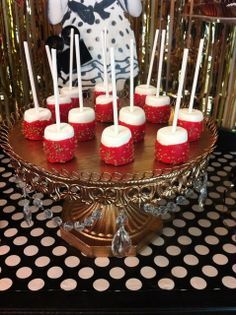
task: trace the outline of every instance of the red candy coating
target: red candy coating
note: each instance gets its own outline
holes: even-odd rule
[[[189,142],[187,142],[175,145],[164,145],[160,144],[156,139],[155,148],[155,156],[157,160],[167,164],[177,165],[178,164],[184,163],[188,160],[189,154]]]
[[[108,147],[102,144],[100,146],[100,154],[101,158],[106,164],[110,164],[116,166],[124,165],[129,163],[133,161],[134,159],[134,150],[133,139],[131,138],[128,143],[125,144],[119,147]]]
[[[103,122],[113,122],[113,104],[114,103],[110,102],[106,104],[97,104],[95,105],[95,109],[96,121]],[[118,110],[120,107],[120,102],[118,98],[117,100],[117,104]]]
[[[152,123],[158,123],[160,124],[167,123],[170,117],[171,109],[170,105],[158,106],[156,107],[145,104],[144,106],[144,110],[146,115],[147,121],[151,122]]]
[[[121,121],[119,121],[120,126],[121,125],[129,128],[132,134],[133,140],[135,143],[138,142],[142,141],[144,139],[145,131],[146,124],[145,123],[141,125],[132,125],[125,123]]]
[[[144,107],[146,98],[147,95],[143,95],[136,93],[134,93],[134,105],[137,106],[141,107],[142,108]]]
[[[70,123],[70,124],[74,129],[76,139],[81,142],[83,141],[87,141],[93,139],[95,135],[95,121],[91,121],[93,122],[85,123]]]
[[[69,103],[60,104],[60,116],[61,122],[68,122],[68,114],[71,109],[76,107],[73,102]],[[55,121],[55,108],[54,104],[47,104],[48,109],[50,110],[52,114],[52,119],[54,123]]]
[[[43,148],[47,158],[48,162],[53,163],[64,163],[73,159],[76,147],[76,139],[77,138],[73,137],[68,139],[57,141],[53,141],[45,139],[44,140],[43,144]]]
[[[188,139],[190,142],[194,141],[199,140],[199,139],[204,128],[204,126],[203,121],[198,122],[194,122],[186,121],[178,119],[177,124],[182,127],[186,129],[188,133]]]
[[[72,97],[71,98],[74,109],[75,107],[79,107],[79,99],[77,96],[76,98]]]
[[[22,125],[22,132],[25,138],[31,140],[43,140],[44,133],[44,129],[53,122],[50,120],[39,120],[32,122],[28,122],[23,120]]]

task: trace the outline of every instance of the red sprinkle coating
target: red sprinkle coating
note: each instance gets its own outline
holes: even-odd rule
[[[116,166],[124,165],[129,163],[133,161],[134,159],[134,150],[133,139],[131,138],[128,143],[125,144],[119,147],[108,147],[102,144],[100,146],[100,154],[101,158],[106,164],[110,164]]]
[[[125,123],[121,121],[119,121],[120,126],[121,125],[129,128],[132,134],[133,139],[134,143],[136,143],[142,141],[144,139],[145,131],[146,124],[145,123],[141,125],[132,125]]]
[[[134,105],[137,106],[138,106],[142,108],[144,107],[146,98],[146,95],[142,95],[137,93],[134,93]]]
[[[177,124],[182,127],[186,129],[188,133],[188,139],[190,142],[194,141],[199,140],[202,132],[203,132],[204,126],[203,122],[191,122],[178,119]]]
[[[70,123],[70,124],[74,129],[76,139],[80,142],[87,141],[93,139],[95,136],[95,121],[91,121],[93,122],[85,123]]]
[[[74,105],[72,101],[71,103],[60,104],[60,114],[61,122],[68,122],[68,114],[71,109],[76,107],[78,107]],[[50,110],[52,114],[52,119],[54,123],[55,121],[55,108],[54,104],[48,104],[47,106],[49,110]]]
[[[47,158],[48,162],[53,163],[64,163],[73,159],[76,147],[77,142],[75,137],[73,137],[68,139],[57,141],[53,141],[45,139],[44,138],[43,144],[43,148]]]
[[[29,123],[29,122],[23,120],[22,125],[22,132],[25,138],[31,140],[43,140],[44,133],[44,129],[49,125],[52,124],[52,120],[39,120],[32,122]]]
[[[72,97],[71,98],[74,109],[75,107],[79,107],[79,98],[77,97],[78,98]]]
[[[189,142],[187,142],[175,145],[164,145],[160,144],[156,139],[155,148],[155,156],[157,160],[167,164],[177,165],[178,164],[184,163],[188,160],[189,156]]]
[[[97,104],[95,105],[95,109],[96,121],[103,122],[113,122],[113,104],[114,103],[110,102],[106,104]],[[120,101],[121,100],[117,99],[117,105],[119,111],[120,105]]]
[[[148,121],[152,123],[158,123],[160,124],[167,123],[170,117],[171,109],[170,105],[166,105],[158,107],[150,106],[146,104],[144,106],[144,110],[146,115],[147,121]]]

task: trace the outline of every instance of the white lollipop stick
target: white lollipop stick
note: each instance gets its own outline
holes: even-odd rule
[[[155,55],[157,44],[158,37],[159,33],[159,29],[156,30],[156,31],[153,45],[151,58],[149,70],[147,79],[147,83],[146,83],[148,87],[150,84],[151,78],[153,67],[153,66]]]
[[[115,133],[118,134],[118,117],[117,102],[117,98],[116,83],[115,68],[114,51],[114,47],[110,48],[111,67],[112,81],[112,88],[113,106],[113,117],[114,121]]]
[[[197,59],[196,64],[193,83],[190,99],[189,110],[189,112],[192,112],[194,103],[194,99],[196,91],[197,84],[199,73],[201,63],[202,59],[203,46],[204,42],[204,38],[203,37],[200,41],[199,46]]]
[[[103,64],[104,70],[104,82],[106,94],[106,96],[109,96],[108,81],[107,69],[106,54],[106,48],[107,38],[106,34],[107,32],[106,27],[101,33],[102,49]]]
[[[49,46],[47,45],[45,45],[46,52],[49,66],[52,78],[53,78],[53,73],[52,64],[52,60]]]
[[[162,30],[161,41],[160,56],[158,70],[157,85],[157,89],[156,96],[159,97],[160,92],[161,78],[162,72],[163,60],[164,54],[165,40],[166,30]]]
[[[38,112],[39,105],[36,90],[35,83],[33,74],[31,61],[29,51],[28,43],[25,40],[24,43],[24,48],[26,60],[27,66],[30,82],[33,98],[34,108],[35,106],[36,112]]]
[[[132,38],[130,41],[130,111],[133,112],[134,108],[134,41]]]
[[[60,116],[59,99],[59,94],[57,80],[58,82],[57,68],[57,64],[56,49],[52,49],[52,60],[53,78],[54,95],[55,97],[55,114],[57,129],[59,132],[60,128]]]
[[[76,58],[77,70],[78,85],[79,89],[79,104],[80,110],[82,113],[83,109],[83,98],[82,87],[81,70],[80,50],[79,37],[79,36],[77,33],[75,36]]]
[[[75,29],[71,28],[70,37],[70,57],[69,72],[69,87],[71,90],[72,86],[72,80],[73,64],[73,54],[74,38],[74,30]]]
[[[174,132],[176,131],[178,116],[181,102],[183,86],[185,77],[186,69],[187,65],[187,61],[188,57],[189,49],[185,48],[184,50],[182,63],[179,84],[178,88],[177,97],[175,108],[174,119],[173,118],[172,132]]]

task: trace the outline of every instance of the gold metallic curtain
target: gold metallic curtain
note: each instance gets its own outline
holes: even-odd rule
[[[236,121],[236,18],[226,19],[208,18],[197,15],[197,4],[201,1],[173,0],[164,1],[160,0],[143,0],[143,13],[141,17],[130,19],[136,36],[140,66],[139,82],[146,83],[148,67],[152,45],[156,28],[167,28],[167,35],[162,86],[164,91],[175,97],[178,85],[179,70],[181,64],[183,48],[187,46],[190,51],[185,87],[184,104],[188,103],[192,83],[199,40],[204,34],[205,40],[204,56],[200,75],[196,98],[196,105],[203,110],[206,115],[211,115],[215,118],[219,125],[234,130]],[[27,40],[30,46],[38,91],[41,100],[51,93],[52,86],[44,46],[44,42],[50,34],[57,32],[56,27],[52,28],[48,23],[46,13],[46,0],[0,0],[0,114],[1,119],[9,115],[9,113],[30,102],[31,98],[23,49],[23,40]],[[158,59],[158,53],[157,54],[152,79],[155,86]]]

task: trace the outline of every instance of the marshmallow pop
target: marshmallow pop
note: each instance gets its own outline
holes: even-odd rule
[[[163,60],[164,53],[165,37],[166,31],[162,30],[161,44],[160,53],[160,57],[158,70],[157,83],[156,95],[148,95],[146,98],[144,108],[147,120],[148,121],[152,123],[157,123],[161,124],[163,123],[167,123],[169,119],[171,111],[170,104],[170,99],[169,97],[164,95],[160,96],[160,89],[161,79]]]
[[[22,125],[22,131],[25,138],[31,140],[42,140],[43,138],[44,130],[50,123],[51,125],[51,112],[46,108],[39,107],[38,101],[35,84],[32,70],[32,66],[30,58],[28,43],[24,41],[24,47],[26,59],[27,66],[30,82],[32,92],[33,96],[34,108],[31,108],[25,111],[24,114]]]
[[[155,95],[156,93],[156,89],[154,86],[150,85],[153,66],[156,50],[159,33],[159,31],[157,28],[155,35],[152,51],[151,57],[149,70],[146,84],[144,84],[136,86],[134,96],[134,104],[142,108],[144,107],[145,103],[146,96],[151,95]]]
[[[184,108],[179,110],[179,112],[177,124],[182,127],[186,129],[188,133],[188,137],[190,142],[198,140],[201,136],[201,134],[204,128],[203,119],[204,119],[203,114],[200,110],[194,109],[193,108],[194,100],[196,89],[199,73],[202,56],[204,39],[201,39],[200,41],[197,59],[195,70],[193,83],[190,100],[189,108]]]
[[[126,164],[132,162],[134,158],[134,148],[132,136],[131,132],[128,127],[118,125],[117,101],[116,92],[115,66],[114,57],[114,48],[110,48],[111,56],[111,66],[112,74],[113,96],[114,123],[115,124],[104,129],[102,135],[101,139],[100,152],[101,159],[107,164],[117,166]]]
[[[156,139],[155,148],[155,156],[158,161],[165,163],[174,165],[184,163],[188,160],[189,152],[189,146],[187,130],[181,127],[177,127],[177,121],[178,115],[181,99],[182,92],[187,63],[188,53],[188,49],[184,49],[184,53],[183,58],[181,70],[180,81],[178,89],[174,118],[173,122],[173,126],[164,127],[158,130]]]
[[[78,35],[75,35],[76,51],[77,74],[78,78],[79,94],[80,103],[79,108],[74,108],[69,111],[68,122],[69,122],[71,126],[73,126],[75,133],[75,135],[78,141],[87,141],[93,139],[95,135],[95,113],[93,109],[89,107],[84,107],[83,104],[82,82],[81,77],[81,71],[80,52],[79,39]]]
[[[64,163],[73,159],[76,146],[76,140],[74,135],[74,131],[73,127],[66,123],[61,123],[60,118],[59,96],[58,94],[57,77],[56,50],[52,48],[52,59],[53,71],[54,75],[53,76],[53,80],[55,100],[55,106],[56,124],[53,124],[46,127],[44,131],[44,139],[43,146],[48,162],[53,163]]]
[[[134,106],[134,91],[133,93],[134,81],[133,70],[134,66],[133,59],[133,52],[134,42],[131,38],[130,45],[130,106],[126,106],[122,108],[121,109],[119,113],[119,124],[123,126],[125,126],[129,128],[132,134],[134,142],[138,142],[143,140],[145,132],[146,119],[145,114],[143,109],[137,106]]]

